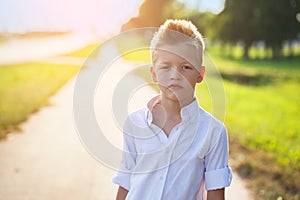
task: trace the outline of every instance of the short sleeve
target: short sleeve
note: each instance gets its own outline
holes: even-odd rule
[[[112,182],[128,190],[129,190],[130,186],[130,182],[131,174],[136,162],[136,150],[135,146],[134,139],[132,136],[125,132],[129,131],[128,130],[132,130],[128,121],[125,123],[124,127],[123,132],[123,148],[122,159],[121,163],[120,168],[114,177],[113,176]]]
[[[229,166],[228,165],[228,143],[227,132],[225,128],[226,127],[223,127],[219,135],[214,142],[211,149],[210,150],[205,159],[205,185],[207,190],[213,190],[222,188],[227,187],[231,184],[232,176],[232,172]]]

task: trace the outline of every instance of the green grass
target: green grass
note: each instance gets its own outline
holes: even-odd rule
[[[117,44],[117,48],[119,48],[120,52],[124,52],[122,56],[122,58],[128,60],[146,62],[150,62],[150,58],[149,49],[144,48],[131,51],[127,52],[126,49],[126,44],[131,42],[135,42],[136,38],[132,38],[131,40],[127,41],[122,41]],[[65,56],[79,57],[83,57],[87,58],[88,57],[92,57],[94,58],[98,56],[97,53],[99,53],[100,47],[101,49],[101,44],[99,43],[95,43],[88,45],[81,49],[65,54]],[[140,45],[135,45],[138,46],[143,46],[142,44]]]
[[[299,82],[294,80],[288,81],[285,80],[284,83],[277,83],[272,85],[260,87],[252,87],[240,85],[230,82],[225,81],[225,85],[227,97],[227,109],[226,122],[231,138],[237,142],[243,147],[252,152],[256,152],[253,158],[249,156],[249,160],[245,159],[249,166],[257,165],[254,170],[263,170],[266,164],[269,166],[268,173],[277,173],[279,166],[281,174],[277,181],[291,189],[288,189],[290,193],[296,192],[294,188],[299,188],[299,182],[290,183],[290,180],[299,180],[300,176],[299,172],[300,168],[300,149],[299,145],[300,141],[300,124],[299,126],[300,97],[296,93],[300,86]],[[266,160],[271,156],[272,158],[270,162],[262,162],[263,165],[256,163],[256,159]],[[232,154],[240,154],[236,152]],[[270,182],[274,180],[269,179]]]
[[[140,49],[138,50],[126,53],[121,57],[126,60],[130,60],[134,61],[150,63],[151,61],[149,50],[150,49]]]
[[[64,55],[64,56],[79,57],[85,57],[96,56],[93,54],[94,50],[96,50],[100,45],[100,43],[95,43],[91,44],[81,49],[65,54]]]
[[[256,191],[258,199],[276,199],[279,195],[286,199],[299,199],[300,177],[300,125],[299,121],[300,103],[300,96],[299,92],[300,84],[300,75],[299,58],[285,58],[277,60],[265,60],[255,59],[251,60],[233,59],[229,59],[218,54],[212,50],[211,54],[214,61],[219,68],[224,78],[224,82],[226,93],[226,123],[232,143],[234,147],[232,151],[233,156],[238,157],[240,153],[234,151],[240,151],[246,154],[244,159],[237,165],[244,176],[246,167],[246,175],[252,182]]]
[[[288,58],[282,58],[277,60],[261,59],[251,59],[247,60],[241,59],[232,59],[223,55],[222,55],[214,50],[210,50],[212,51],[208,51],[212,56],[214,62],[218,64],[218,67],[222,68],[227,67],[249,67],[252,69],[257,69],[265,71],[268,70],[274,70],[274,69],[282,71],[291,70],[299,70],[300,57]]]
[[[3,43],[7,40],[5,38],[0,35],[0,43]]]
[[[236,59],[241,59],[243,56],[243,47],[240,45],[230,45],[212,44],[214,45],[208,47],[209,50],[212,50],[216,52],[220,55],[230,57]],[[260,47],[260,48],[253,46],[249,48],[249,58],[253,60],[259,59],[257,60],[266,59],[271,59],[272,57],[272,52],[271,48]],[[284,45],[281,53],[283,58],[289,58],[294,56],[300,56],[300,45],[293,46],[293,48],[289,49],[287,45]]]
[[[152,61],[150,59],[149,49],[137,49],[137,50],[130,52],[125,52],[122,56],[123,59],[128,60],[144,62],[148,62]],[[91,44],[87,46],[86,47],[75,51],[67,54],[65,54],[65,56],[80,57],[93,57],[93,58],[97,57],[97,54],[99,50],[98,48],[102,45],[96,43],[95,44]]]
[[[27,119],[28,116],[33,112],[37,111],[41,106],[46,105],[49,97],[53,94],[69,79],[79,70],[79,66],[64,65],[41,63],[27,63],[23,64],[19,64],[3,66],[0,67],[0,138],[5,137],[7,133],[17,128],[19,123]]]
[[[277,60],[263,59],[252,59],[248,60],[238,59],[230,59],[222,55],[217,51],[210,49],[209,54],[221,73],[225,90],[226,98],[226,114],[225,121],[229,134],[231,149],[231,157],[233,157],[233,165],[239,171],[240,175],[249,180],[249,183],[256,195],[256,199],[276,199],[281,196],[284,199],[300,199],[300,193],[300,125],[299,121],[300,105],[300,66],[299,68],[300,59],[297,57],[289,59],[285,58]],[[207,84],[204,82],[197,86],[196,92],[200,105],[212,113],[213,104]],[[134,52],[125,58],[130,60],[149,61],[148,54],[148,50],[143,52]],[[149,79],[148,74],[143,76]]]

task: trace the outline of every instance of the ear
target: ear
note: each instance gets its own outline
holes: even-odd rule
[[[151,74],[152,78],[153,81],[156,82],[157,82],[157,77],[153,66],[151,66],[150,69]]]
[[[203,82],[201,81],[203,80],[206,69],[205,66],[202,66],[200,69],[200,71],[197,79],[197,83]]]

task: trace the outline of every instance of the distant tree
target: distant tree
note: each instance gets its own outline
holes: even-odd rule
[[[143,4],[141,6],[139,10],[139,15],[136,17],[131,18],[128,22],[123,25],[121,30],[123,31],[128,30],[133,28],[150,27],[157,27],[163,23],[166,19],[171,18],[172,18],[173,14],[173,7],[175,0],[145,0]]]
[[[176,13],[175,18],[182,19],[186,19],[191,21],[205,37],[209,37],[210,38],[212,33],[209,31],[214,28],[213,27],[212,21],[215,16],[215,15],[209,12],[199,12],[198,10],[194,9],[183,8],[180,13]]]
[[[300,10],[300,0],[227,0],[225,4],[225,8],[216,18],[216,27],[217,37],[222,41],[228,43],[235,43],[239,41],[243,42],[244,46],[244,57],[248,58],[248,51],[254,41],[264,41],[268,47],[272,47],[273,58],[277,58],[281,55],[282,45],[284,41],[295,39],[300,32],[300,24],[296,19],[296,15]]]
[[[300,1],[292,0],[265,0],[260,2],[260,22],[258,31],[261,40],[265,41],[266,45],[272,48],[273,58],[277,58],[281,56],[283,42],[291,40],[296,39],[300,31],[300,23],[297,21],[296,16],[297,12],[300,12]]]
[[[134,28],[147,27],[157,27],[161,25],[165,20],[170,18],[177,19],[186,19],[192,21],[196,26],[202,34],[207,35],[210,26],[215,15],[211,13],[207,12],[205,13],[199,12],[199,10],[195,8],[188,8],[185,3],[181,2],[177,0],[145,0],[141,6],[139,10],[139,15],[130,19],[129,21],[122,26],[122,31],[127,30]]]
[[[222,41],[226,43],[230,43],[232,44],[237,42],[242,41],[244,45],[244,55],[243,53],[244,58],[248,58],[249,49],[254,41],[258,40],[258,35],[256,29],[258,25],[259,21],[258,12],[259,14],[258,1],[260,0],[227,0],[225,4],[224,10],[215,18],[216,30],[216,37]]]

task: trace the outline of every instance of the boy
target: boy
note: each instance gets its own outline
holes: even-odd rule
[[[124,129],[124,148],[121,168],[112,181],[119,185],[117,200],[178,200],[193,200],[198,199],[219,200],[224,199],[224,188],[231,184],[231,171],[228,165],[228,143],[226,130],[224,125],[200,107],[194,95],[195,85],[203,80],[205,68],[202,64],[202,58],[204,47],[202,36],[191,22],[184,20],[167,20],[155,34],[151,42],[151,51],[152,65],[150,69],[153,81],[157,82],[160,89],[160,94],[149,101],[146,108],[132,113],[125,122]]]

